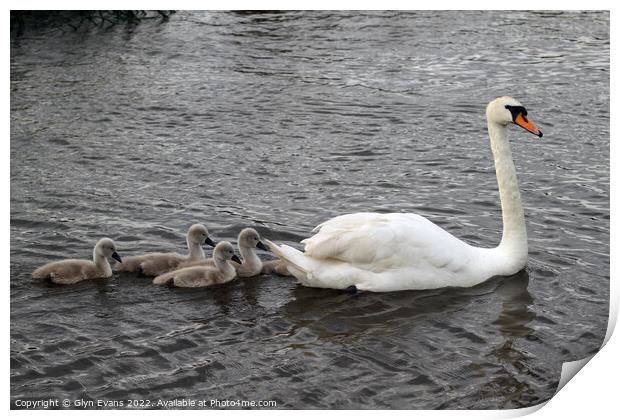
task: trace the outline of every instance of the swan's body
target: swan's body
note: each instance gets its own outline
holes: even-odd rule
[[[507,137],[508,123],[513,122],[540,136],[540,131],[527,118],[527,111],[513,98],[503,97],[491,102],[487,108],[487,121],[499,188],[504,228],[501,242],[496,248],[482,248],[469,245],[453,236],[424,217],[415,214],[395,213],[386,214],[370,213],[359,213],[340,216],[324,222],[315,229],[315,235],[301,242],[305,244],[305,253],[284,245],[280,247],[266,240],[272,251],[285,262],[288,269],[302,284],[312,287],[343,289],[353,286],[357,289],[376,292],[447,287],[470,287],[497,275],[511,275],[525,267],[528,251],[526,229],[516,174]]]
[[[141,272],[148,276],[156,276],[194,263],[205,259],[205,255],[202,246],[204,244],[215,245],[208,235],[208,231],[204,225],[200,224],[195,224],[190,227],[187,233],[186,239],[189,253],[185,256],[174,252],[168,253],[153,253],[136,256],[125,257],[123,262],[115,265],[114,270],[124,272]]]
[[[121,258],[117,252],[114,242],[110,239],[104,238],[97,242],[94,248],[92,261],[75,259],[71,259],[53,262],[47,264],[37,269],[32,273],[32,277],[38,279],[49,279],[53,282],[59,284],[73,284],[84,280],[108,278],[112,276],[112,270],[107,258],[111,257],[120,262]]]
[[[228,282],[232,280],[236,277],[236,272],[230,260],[241,262],[234,253],[234,249],[229,242],[224,241],[217,244],[214,250],[213,256],[214,266],[204,265],[184,268],[160,275],[153,280],[153,284],[163,285],[166,284],[172,284],[177,287],[195,288],[196,287],[207,287],[216,284],[220,284]]]

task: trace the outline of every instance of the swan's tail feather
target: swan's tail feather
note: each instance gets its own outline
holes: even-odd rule
[[[308,266],[304,261],[306,258],[303,253],[296,249],[286,245],[279,246],[266,239],[264,241],[268,246],[271,252],[272,252],[285,263],[290,273],[294,275],[300,281],[306,281],[313,277]]]
[[[165,273],[158,276],[154,278],[153,283],[153,284],[160,285],[164,285],[168,284],[172,282],[176,273],[173,271],[171,272]]]

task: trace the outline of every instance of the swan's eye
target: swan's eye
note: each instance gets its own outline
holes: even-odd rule
[[[525,118],[527,115],[527,110],[522,106],[517,106],[505,105],[505,108],[508,109],[511,113],[513,122],[514,122],[519,114],[521,114],[527,122],[527,118]]]

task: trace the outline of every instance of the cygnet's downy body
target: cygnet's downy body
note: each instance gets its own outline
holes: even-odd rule
[[[264,264],[256,253],[256,249],[268,250],[261,240],[260,236],[256,230],[252,228],[245,228],[239,233],[237,242],[241,259],[241,263],[232,263],[236,270],[238,277],[252,277],[263,273]],[[273,262],[268,262],[267,273],[271,273],[275,270],[277,266],[285,270],[287,269],[282,262],[276,260]],[[194,266],[205,265],[214,266],[214,260],[210,258],[203,261],[198,261],[190,265]]]
[[[236,277],[236,272],[231,262],[232,261],[239,263],[242,261],[235,255],[233,245],[226,241],[221,241],[215,248],[213,254],[213,266],[205,265],[182,268],[159,276],[154,279],[152,283],[160,285],[169,284],[179,287],[206,287],[231,281]]]
[[[278,259],[266,261],[262,261],[256,253],[256,248],[266,251],[268,251],[257,231],[252,228],[245,228],[238,234],[238,245],[242,264],[232,263],[236,270],[239,277],[252,277],[261,274],[276,274],[282,276],[293,276],[289,272],[284,262]],[[184,266],[198,266],[205,265],[214,266],[213,258],[188,263]]]
[[[115,271],[128,272],[140,272],[148,276],[156,276],[200,261],[204,261],[205,257],[204,251],[202,247],[204,244],[216,246],[209,236],[207,228],[201,224],[194,224],[189,229],[186,236],[188,251],[188,255],[182,255],[174,252],[168,253],[153,253],[137,256],[132,256],[126,257],[122,263],[114,265]]]
[[[112,270],[107,258],[112,258],[122,263],[121,256],[117,253],[114,241],[108,238],[104,238],[98,241],[93,251],[93,260],[68,259],[49,263],[37,269],[32,273],[32,277],[38,279],[49,279],[53,282],[59,284],[73,284],[84,280],[108,278],[112,276]]]
[[[275,274],[281,276],[293,276],[288,270],[285,263],[279,259],[274,259],[276,260],[263,261],[262,265],[261,274]]]

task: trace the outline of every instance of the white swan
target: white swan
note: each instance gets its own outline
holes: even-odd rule
[[[394,213],[387,214],[369,213],[348,214],[331,219],[317,226],[315,235],[301,242],[305,244],[305,253],[285,245],[279,246],[269,241],[265,241],[273,252],[286,263],[289,270],[304,286],[381,292],[414,289],[428,289],[452,286],[470,287],[498,275],[512,275],[525,267],[528,251],[526,229],[516,173],[508,140],[508,124],[513,123],[542,138],[542,132],[528,119],[526,109],[512,97],[501,97],[490,102],[486,111],[489,136],[495,165],[503,218],[503,234],[500,244],[494,248],[480,248],[469,245],[453,236],[425,218],[416,214]]]
[[[73,259],[57,261],[49,263],[35,270],[32,274],[32,278],[43,279],[49,279],[53,282],[59,284],[73,284],[84,280],[95,279],[108,278],[112,276],[112,270],[107,258],[111,257],[120,262],[122,261],[120,256],[116,251],[115,243],[109,238],[102,238],[95,246],[93,252],[93,261]]]
[[[231,260],[241,264],[241,260],[235,255],[233,247],[228,241],[222,241],[217,244],[213,253],[214,266],[205,265],[179,269],[171,272],[160,275],[153,280],[153,284],[163,285],[171,283],[178,287],[207,287],[216,284],[220,284],[228,282],[232,280],[236,277],[236,273],[235,269],[231,263]]]
[[[194,224],[189,228],[186,236],[186,240],[189,253],[185,256],[174,252],[166,253],[153,253],[136,256],[125,257],[123,262],[115,265],[114,270],[120,272],[141,272],[148,276],[156,276],[185,266],[198,261],[204,260],[205,256],[202,245],[207,244],[211,246],[216,246],[209,236],[207,228],[201,224]]]

